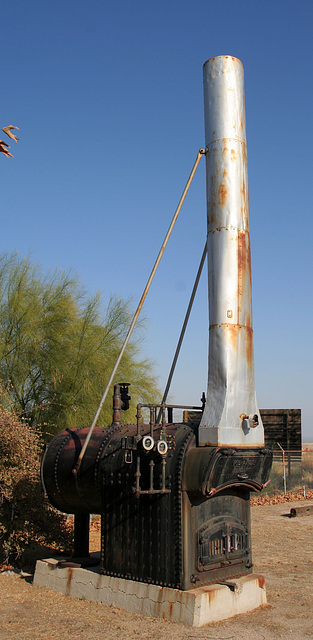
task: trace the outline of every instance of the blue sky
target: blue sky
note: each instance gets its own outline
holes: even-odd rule
[[[1,4],[1,127],[10,124],[20,126],[20,144],[11,143],[14,160],[1,157],[2,250],[27,255],[46,269],[74,269],[89,292],[102,291],[104,302],[111,292],[138,302],[199,148],[204,145],[202,65],[210,57],[228,53],[238,57],[244,64],[248,147],[256,386],[260,408],[302,408],[304,439],[313,441],[312,396],[312,316],[312,230],[312,123],[313,79],[312,56],[313,2],[302,1],[120,0],[97,1],[67,0],[29,0],[25,3],[3,0]],[[204,244],[206,231],[205,164],[202,160],[143,310],[148,322],[143,350],[154,362],[161,389],[165,384]],[[207,385],[208,313],[206,276],[204,272],[171,391],[173,402],[196,404]]]

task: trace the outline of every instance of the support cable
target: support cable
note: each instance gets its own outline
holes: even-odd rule
[[[115,364],[112,371],[91,425],[89,429],[83,446],[81,450],[76,463],[72,471],[74,475],[77,475],[83,458],[93,432],[99,417],[102,408],[116,372],[128,343],[151,284],[156,271],[159,264],[172,231],[192,181],[201,158],[205,153],[205,149],[199,149],[195,162],[172,220],[160,250],[143,293],[129,329]]]

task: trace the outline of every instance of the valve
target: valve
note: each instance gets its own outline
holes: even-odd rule
[[[129,409],[129,401],[131,400],[131,396],[129,395],[128,394],[130,383],[119,383],[120,388],[121,402],[121,409],[125,411]]]
[[[256,428],[259,424],[259,418],[257,414],[252,414],[248,415],[243,413],[243,414],[239,415],[242,421],[242,427],[248,429],[252,428]]]

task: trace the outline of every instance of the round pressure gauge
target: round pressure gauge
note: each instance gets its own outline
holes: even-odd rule
[[[147,451],[150,451],[154,446],[154,440],[152,436],[145,436],[143,439],[142,444],[143,448]]]
[[[168,446],[166,441],[164,440],[159,440],[157,443],[157,450],[160,455],[164,455],[166,454],[168,450]]]

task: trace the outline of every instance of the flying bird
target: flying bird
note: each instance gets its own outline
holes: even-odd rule
[[[11,125],[8,126],[3,128],[2,131],[12,139],[15,140],[16,143],[18,139],[19,140],[20,139],[16,137],[16,135],[11,132],[12,129],[16,129],[19,130],[19,128],[15,126]]]
[[[14,157],[8,150],[8,148],[10,148],[8,144],[1,140],[0,141],[0,152],[4,154],[5,156],[9,157]]]

